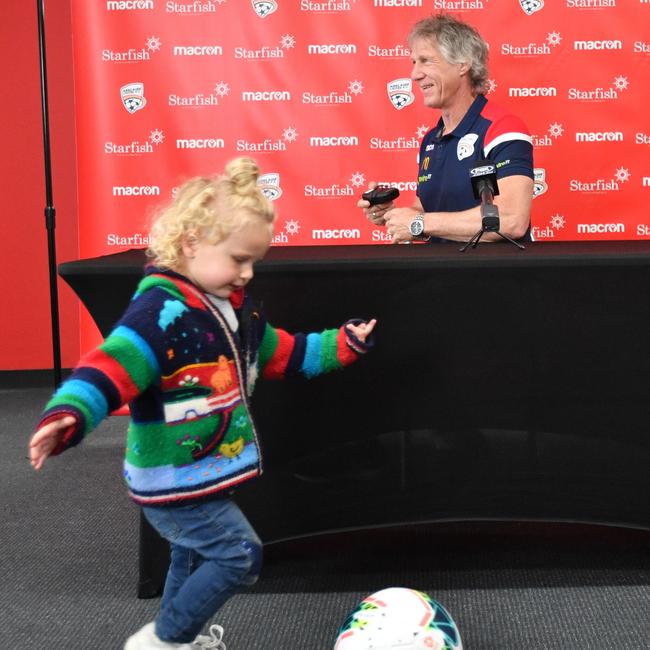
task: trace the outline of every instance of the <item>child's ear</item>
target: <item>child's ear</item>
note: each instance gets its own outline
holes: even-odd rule
[[[195,231],[189,231],[183,235],[182,240],[182,251],[185,257],[189,258],[193,258],[196,250],[196,246],[198,242],[198,238]]]

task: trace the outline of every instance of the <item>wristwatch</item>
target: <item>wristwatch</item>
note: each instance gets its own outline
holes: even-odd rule
[[[424,213],[418,213],[411,222],[409,226],[409,232],[414,238],[418,238],[422,236],[424,231]]]

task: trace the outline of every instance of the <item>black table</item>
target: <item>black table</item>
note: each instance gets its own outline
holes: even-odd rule
[[[376,350],[346,371],[313,379],[259,383],[253,400],[266,460],[265,476],[239,489],[237,499],[265,542],[337,530],[411,522],[458,520],[526,520],[601,523],[650,529],[650,299],[650,242],[532,243],[523,252],[508,244],[485,244],[461,254],[458,245],[360,246],[273,248],[258,267],[249,292],[263,304],[271,322],[293,332],[336,326],[349,317],[378,317]],[[61,264],[58,271],[84,302],[102,333],[106,335],[132,295],[145,259],[142,251],[133,251]],[[149,532],[142,532],[140,596],[157,594],[164,566]]]

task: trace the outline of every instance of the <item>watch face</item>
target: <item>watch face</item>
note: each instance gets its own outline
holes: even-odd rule
[[[423,220],[420,218],[416,218],[411,222],[410,227],[410,232],[412,236],[418,236],[422,234],[424,227]]]

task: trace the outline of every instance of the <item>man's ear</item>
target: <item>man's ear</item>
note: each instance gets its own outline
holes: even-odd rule
[[[470,68],[469,64],[465,63],[460,63],[459,66],[459,70],[460,76],[464,76],[469,73]]]

